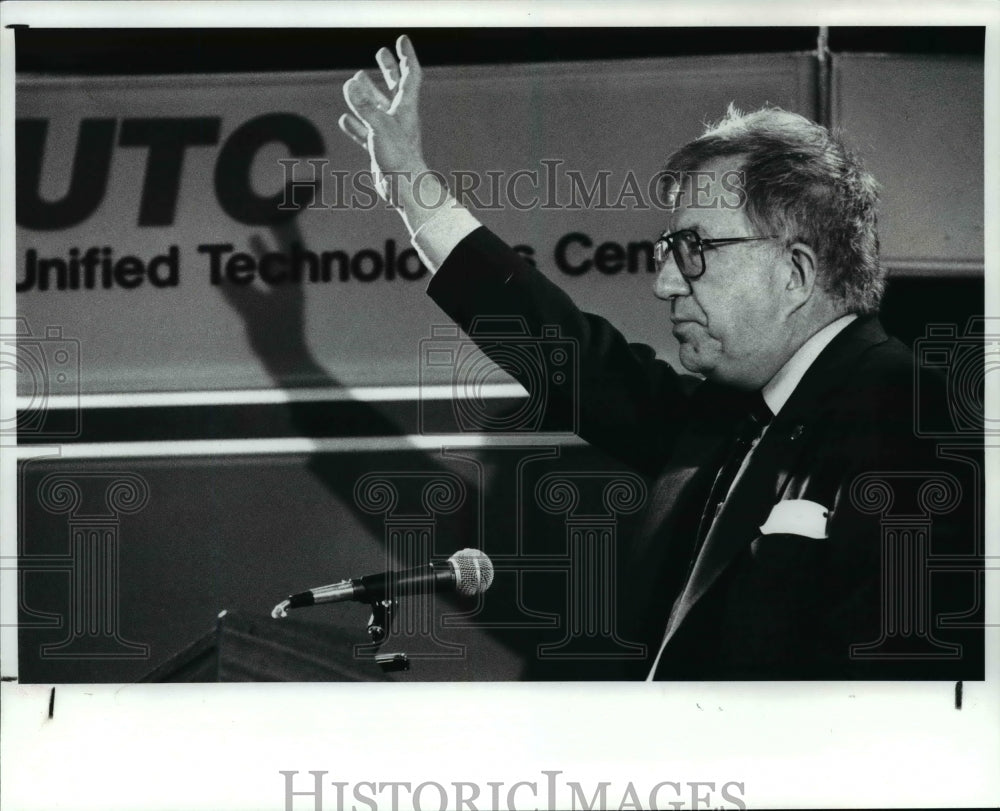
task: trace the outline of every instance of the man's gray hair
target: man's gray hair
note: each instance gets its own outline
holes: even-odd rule
[[[863,167],[859,158],[827,129],[799,115],[771,106],[744,115],[731,104],[723,120],[708,127],[702,136],[680,148],[668,160],[665,170],[667,178],[699,169],[716,157],[742,157],[747,218],[761,234],[777,234],[790,242],[805,242],[819,257],[818,280],[821,287],[844,304],[847,311],[863,314],[877,311],[885,288],[885,274],[879,263],[876,209],[879,185]]]

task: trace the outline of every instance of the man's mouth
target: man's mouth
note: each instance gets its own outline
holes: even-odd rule
[[[672,333],[676,338],[681,339],[695,327],[698,325],[696,321],[684,319],[671,319],[673,324]]]

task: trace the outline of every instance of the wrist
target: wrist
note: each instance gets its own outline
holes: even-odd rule
[[[442,174],[428,169],[425,165],[419,168],[402,173],[395,179],[397,185],[394,197],[394,202],[411,234],[415,232],[445,206],[450,205],[452,200],[446,180]]]

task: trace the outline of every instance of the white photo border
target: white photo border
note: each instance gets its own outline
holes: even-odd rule
[[[48,718],[52,685],[17,684],[16,571],[0,571],[0,666],[3,672],[0,754],[2,806],[21,809],[284,809],[286,769],[297,772],[307,790],[310,770],[323,771],[329,781],[504,782],[506,789],[521,780],[544,784],[546,770],[591,787],[610,780],[615,806],[628,782],[641,791],[663,781],[742,782],[747,807],[866,806],[991,806],[1000,803],[1000,691],[998,687],[998,600],[988,601],[987,682],[965,683],[963,708],[955,709],[953,683],[480,684],[342,684],[58,685],[54,715]],[[1000,316],[998,203],[1000,7],[991,3],[943,1],[902,6],[855,2],[800,3],[631,3],[616,4],[500,2],[458,5],[448,2],[147,2],[11,2],[0,5],[0,119],[13,120],[14,24],[38,27],[204,27],[377,26],[409,31],[428,26],[612,26],[631,19],[647,25],[855,25],[986,25],[986,315]],[[14,317],[13,128],[0,126],[0,263],[3,273],[0,316]],[[0,467],[0,531],[5,559],[16,552],[16,449],[4,447]],[[987,555],[1000,555],[1000,517],[997,500],[987,500]],[[1000,447],[987,450],[987,492],[996,492]],[[7,385],[0,396],[3,419],[14,415],[14,391]],[[988,379],[987,403],[998,404],[997,374]],[[519,807],[535,807],[526,790]],[[437,807],[437,794],[428,794],[426,807]],[[311,807],[305,797],[294,808]]]

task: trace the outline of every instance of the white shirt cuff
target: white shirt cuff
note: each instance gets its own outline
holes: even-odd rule
[[[459,205],[450,195],[448,201],[427,221],[411,234],[411,242],[422,261],[432,274],[439,269],[456,246],[473,231],[480,227],[481,223],[465,208]]]

